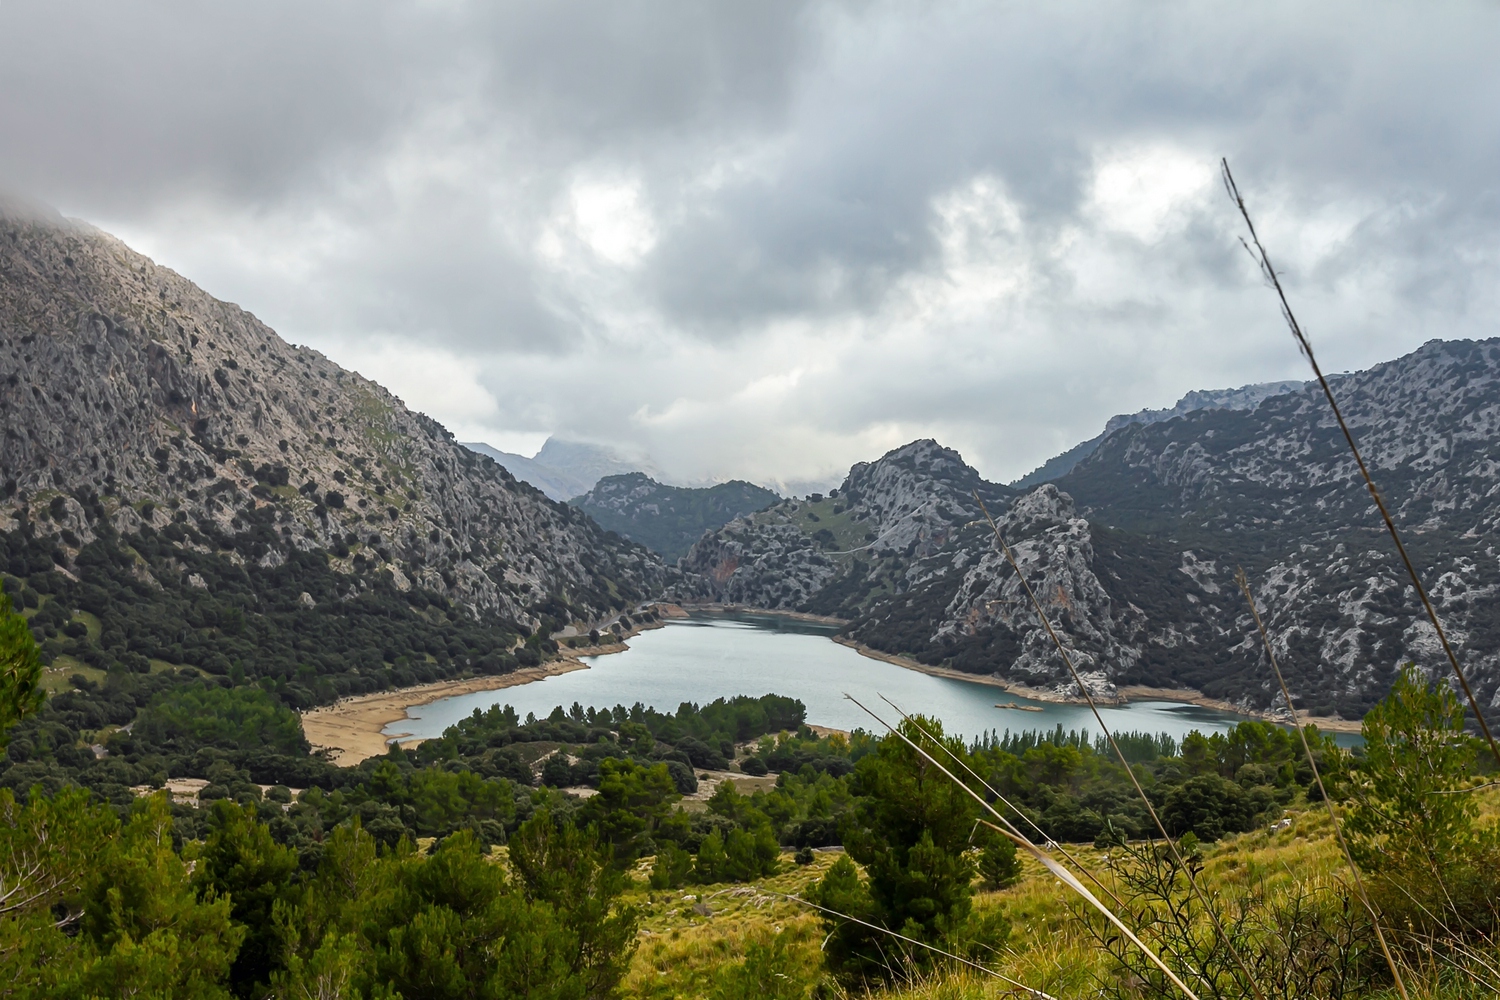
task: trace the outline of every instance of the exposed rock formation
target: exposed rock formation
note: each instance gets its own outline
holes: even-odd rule
[[[1112,416],[1106,423],[1102,433],[1053,458],[1037,469],[1011,484],[1015,488],[1024,489],[1055,480],[1069,472],[1095,451],[1105,438],[1115,431],[1133,424],[1151,424],[1207,409],[1255,410],[1264,399],[1299,391],[1309,384],[1299,380],[1251,384],[1233,389],[1197,390],[1185,394],[1172,408],[1143,409],[1135,413]]]
[[[0,532],[27,522],[56,536],[66,564],[92,537],[90,496],[120,532],[187,522],[220,539],[231,540],[252,513],[272,509],[282,545],[261,558],[275,561],[290,549],[324,549],[344,570],[386,573],[402,591],[414,585],[452,596],[474,612],[525,621],[535,603],[559,597],[587,617],[659,592],[665,580],[661,561],[639,546],[611,538],[579,512],[547,500],[492,462],[461,447],[434,420],[411,411],[384,389],[307,348],[293,348],[248,312],[223,302],[94,228],[36,210],[0,208],[0,464],[3,474]]]
[[[955,452],[927,439],[894,450],[876,462],[855,464],[841,487],[827,495],[787,500],[758,513],[738,518],[714,534],[704,536],[681,561],[682,569],[697,581],[701,594],[714,600],[849,616],[859,613],[879,591],[910,587],[913,567],[948,548],[964,527],[982,515],[972,493],[977,490],[995,510],[1003,510],[1012,491],[985,482]]]
[[[1068,692],[1073,687],[1012,571],[997,552],[968,491],[983,492],[1048,614],[1101,694],[1119,682],[1192,687],[1247,707],[1269,708],[1277,699],[1260,644],[1233,578],[1237,566],[1249,572],[1300,708],[1357,715],[1384,694],[1399,664],[1413,659],[1438,677],[1448,669],[1318,388],[1253,387],[1161,420],[1125,422],[1104,436],[1072,472],[1025,495],[984,483],[951,451],[920,441],[854,470],[836,497],[787,503],[733,523],[697,544],[683,564],[700,593],[722,600],[839,615],[852,620],[845,633],[883,651]],[[1339,397],[1483,699],[1500,709],[1500,464],[1493,455],[1500,432],[1500,342],[1431,342],[1407,357],[1338,379]]]

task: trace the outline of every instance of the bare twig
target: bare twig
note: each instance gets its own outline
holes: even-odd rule
[[[1246,223],[1250,239],[1241,241],[1277,295],[1283,318],[1312,369],[1360,471],[1362,478],[1407,571],[1411,581],[1495,759],[1500,763],[1500,749],[1480,709],[1478,702],[1391,515],[1376,485],[1331,389],[1316,359],[1309,341],[1292,311],[1281,282],[1257,233],[1248,210],[1235,182],[1226,159],[1221,159],[1222,176],[1226,189]]]
[[[1360,900],[1370,916],[1376,936],[1399,991],[1404,1000],[1409,1000],[1405,985],[1396,961],[1389,947],[1377,912],[1367,895],[1361,875],[1346,841],[1333,802],[1326,789],[1304,729],[1298,724],[1291,696],[1251,591],[1247,576],[1242,569],[1237,568],[1236,579],[1248,603],[1288,709],[1292,713],[1293,727],[1298,733],[1322,798],[1325,804],[1339,844],[1351,871]]]

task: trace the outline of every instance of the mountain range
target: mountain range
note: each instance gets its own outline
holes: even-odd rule
[[[1398,665],[1414,660],[1438,676],[1447,668],[1318,387],[1248,387],[1235,405],[1184,406],[1150,419],[1123,419],[1095,440],[1087,453],[1049,481],[1021,489],[984,482],[956,453],[922,440],[855,467],[838,490],[748,515],[699,540],[682,562],[689,587],[702,598],[844,617],[847,636],[873,648],[1062,694],[1076,690],[1010,567],[999,554],[973,494],[981,496],[1092,689],[1108,696],[1124,684],[1193,688],[1247,708],[1265,709],[1279,700],[1234,573],[1242,566],[1251,579],[1300,710],[1357,717],[1387,690]],[[1430,342],[1410,355],[1337,380],[1337,391],[1475,684],[1492,705],[1500,688],[1500,557],[1493,540],[1500,509],[1500,467],[1492,457],[1500,419],[1500,341]]]
[[[1184,395],[1172,408],[1144,409],[1132,414],[1121,414],[1110,418],[1100,434],[1075,446],[1049,460],[1037,469],[1011,484],[1014,488],[1023,489],[1056,479],[1070,471],[1080,462],[1094,452],[1109,434],[1127,425],[1156,423],[1203,409],[1253,410],[1266,398],[1303,389],[1309,384],[1301,381],[1279,381],[1246,385],[1237,389],[1195,390]]]
[[[675,562],[707,531],[715,530],[735,518],[769,506],[781,500],[778,494],[744,481],[733,481],[699,489],[665,485],[640,472],[602,477],[588,492],[568,502],[587,513],[601,526],[648,547],[669,561]]]
[[[1011,569],[997,553],[985,515],[992,514],[1092,688],[1108,696],[1125,684],[1192,688],[1251,709],[1276,702],[1258,639],[1232,579],[1238,566],[1249,574],[1300,708],[1356,716],[1384,694],[1398,665],[1410,659],[1439,674],[1445,666],[1316,385],[1277,383],[1190,394],[1172,408],[1117,417],[1101,434],[1012,486],[987,482],[954,451],[924,439],[853,467],[837,489],[788,500],[738,481],[700,490],[673,487],[590,446],[550,440],[535,460],[592,482],[568,504],[558,503],[366,379],[281,338],[259,321],[96,229],[29,206],[0,206],[0,568],[10,598],[27,606],[47,658],[103,671],[122,664],[187,665],[256,679],[298,706],[346,693],[534,662],[561,627],[600,625],[648,600],[717,601],[841,617],[848,641],[1066,696],[1073,686]],[[1500,682],[1500,558],[1493,541],[1500,516],[1500,466],[1492,456],[1500,425],[1500,341],[1432,341],[1407,356],[1338,379],[1336,389],[1483,700],[1495,705]]]

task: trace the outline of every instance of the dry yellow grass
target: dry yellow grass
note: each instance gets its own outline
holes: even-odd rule
[[[821,926],[817,917],[806,907],[759,890],[763,888],[790,895],[799,894],[829,869],[837,855],[819,852],[813,864],[804,867],[792,864],[790,854],[783,854],[783,873],[750,885],[690,886],[675,890],[651,891],[643,886],[630,893],[626,901],[640,908],[642,919],[639,946],[623,988],[630,997],[655,998],[703,996],[707,991],[719,969],[742,960],[750,943],[766,943],[778,934],[788,930],[790,949],[809,983],[821,975]],[[649,871],[649,862],[642,865],[638,872]]]
[[[647,999],[706,995],[718,970],[743,959],[748,945],[788,930],[791,950],[810,984],[821,976],[822,921],[802,906],[759,891],[762,887],[789,894],[801,893],[829,867],[837,855],[820,853],[813,865],[800,869],[784,854],[784,873],[751,886],[722,885],[653,892],[640,885],[628,897],[643,913],[640,946],[624,985],[627,996]],[[1013,929],[995,968],[1011,978],[1059,997],[1093,996],[1101,980],[1113,975],[1114,960],[1102,951],[1086,926],[1077,897],[1032,859],[1024,859],[1022,881],[1005,891],[976,894],[976,909],[1003,908]],[[1232,891],[1258,885],[1274,895],[1341,884],[1345,870],[1327,817],[1319,807],[1294,810],[1289,827],[1229,837],[1204,851],[1204,888]],[[1018,995],[1012,986],[976,973],[950,972],[875,994],[883,1000],[957,1000]],[[1100,879],[1118,891],[1103,850],[1072,846],[1069,851]],[[643,862],[637,874],[643,879],[650,862]],[[710,914],[694,908],[706,904]]]

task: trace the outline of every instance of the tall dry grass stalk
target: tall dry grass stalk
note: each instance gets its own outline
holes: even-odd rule
[[[991,529],[998,544],[1021,584],[1043,626],[1054,643],[1068,671],[1109,743],[1177,865],[1186,875],[1192,892],[1196,897],[1257,1000],[1267,1000],[1243,956],[1224,927],[1216,908],[1212,905],[1199,884],[1196,875],[1182,856],[1174,839],[1170,836],[1130,764],[1102,716],[1093,697],[1084,683],[1067,651],[998,525],[975,489],[973,494]]]
[[[1252,593],[1248,579],[1242,568],[1237,568],[1236,579],[1247,601],[1287,707],[1292,712],[1293,728],[1297,731],[1316,782],[1321,797],[1326,807],[1337,841],[1346,860],[1359,898],[1370,918],[1374,932],[1402,1000],[1410,1000],[1397,962],[1390,948],[1377,911],[1368,897],[1361,874],[1347,843],[1333,802],[1324,785],[1322,777],[1304,729],[1298,725],[1292,699]]]
[[[1000,802],[1023,819],[1044,842],[1052,842],[1050,838],[1029,815],[1007,799],[980,776],[968,763],[957,756],[922,726],[919,722],[884,695],[878,695],[881,699],[924,736],[945,752],[948,757],[975,780]],[[1083,863],[1073,856],[1061,845],[1053,842],[1055,849],[1100,889],[1110,896],[1118,908],[1123,908],[1125,904],[1112,889],[1096,877]]]
[[[1159,956],[1127,925],[1070,872],[1028,838],[977,792],[904,733],[847,693],[845,697],[874,719],[891,734],[901,739],[999,821],[1000,825],[981,820],[986,826],[1010,840],[1029,854],[1056,877],[1098,911],[1131,942],[1190,1000],[1200,1000],[1197,996]]]
[[[1256,230],[1247,207],[1238,189],[1226,158],[1221,160],[1222,180],[1246,224],[1251,239],[1241,241],[1277,295],[1282,314],[1302,354],[1308,361],[1348,445],[1371,497],[1394,544],[1419,598],[1496,761],[1500,764],[1500,749],[1480,709],[1479,704],[1403,541],[1400,533],[1376,485],[1326,378],[1321,370],[1309,341],[1292,310],[1282,285]]]

